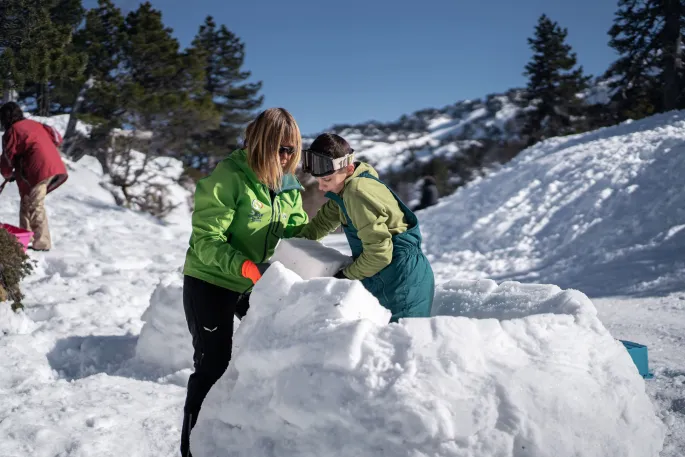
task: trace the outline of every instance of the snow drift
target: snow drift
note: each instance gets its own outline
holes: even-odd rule
[[[306,281],[277,263],[254,288],[250,310],[235,335],[233,359],[227,371],[209,393],[190,440],[195,457],[222,455],[241,456],[491,456],[529,456],[640,457],[657,456],[662,446],[664,431],[645,392],[644,382],[620,342],[614,340],[596,316],[596,310],[588,298],[578,291],[563,291],[554,286],[507,284],[499,286],[489,281],[452,283],[440,289],[439,313],[465,314],[459,303],[466,296],[485,304],[489,319],[443,316],[426,319],[407,319],[388,325],[390,314],[356,281],[321,278]]]
[[[685,113],[677,111],[580,135],[550,139],[524,151],[500,171],[457,191],[420,215],[425,242],[424,246],[441,279],[490,277],[494,279],[556,284],[581,290],[591,296],[618,294],[660,294],[682,289],[685,272],[685,197],[678,184],[685,169]]]

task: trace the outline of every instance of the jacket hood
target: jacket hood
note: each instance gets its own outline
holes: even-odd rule
[[[355,170],[353,174],[345,180],[345,186],[347,186],[352,179],[356,178],[363,173],[367,172],[376,178],[379,178],[378,174],[374,168],[370,165],[364,162],[355,162]]]

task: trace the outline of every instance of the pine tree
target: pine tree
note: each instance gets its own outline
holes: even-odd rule
[[[66,80],[78,77],[83,68],[84,56],[71,52],[71,39],[73,31],[81,20],[84,11],[79,0],[6,0],[3,4],[5,15],[4,21],[9,20],[10,36],[16,37],[8,55],[4,72],[9,73],[6,80],[6,86],[18,90],[23,90],[20,94],[22,100],[35,103],[39,115],[48,115],[51,111],[51,90],[56,80],[61,79]]]
[[[186,159],[191,165],[209,172],[216,161],[226,155],[236,145],[244,127],[254,116],[254,111],[263,104],[263,96],[257,95],[263,86],[261,82],[244,83],[252,74],[242,69],[245,56],[245,44],[222,24],[219,28],[212,17],[208,16],[192,43],[191,51],[203,59],[205,76],[204,89],[220,114],[220,126],[193,139],[194,148],[190,150]]]
[[[2,82],[3,96],[3,102],[10,101],[13,97],[12,93],[22,88],[28,78],[26,65],[33,57],[31,48],[27,46],[36,26],[41,27],[41,22],[34,19],[41,2],[35,3],[28,0],[3,0],[0,4],[0,78]]]
[[[86,55],[86,66],[82,77],[71,81],[70,85],[65,91],[65,97],[72,100],[73,106],[64,139],[65,144],[64,151],[75,160],[87,151],[98,159],[108,174],[107,154],[109,146],[109,137],[113,128],[121,127],[126,109],[122,88],[128,76],[122,65],[125,36],[124,27],[124,16],[111,0],[98,0],[98,6],[86,12],[84,25],[75,33],[73,43],[75,50]],[[76,123],[79,118],[92,125],[89,138],[85,140],[76,133]]]
[[[619,0],[619,8],[615,15],[614,23],[609,32],[611,38],[609,43],[620,55],[619,59],[611,65],[605,76],[614,79],[611,86],[615,91],[612,100],[618,121],[628,118],[640,118],[654,113],[683,107],[685,103],[683,73],[682,29],[684,25],[685,6],[683,0]]]
[[[54,62],[54,70],[48,84],[49,99],[45,101],[51,115],[70,112],[76,100],[77,94],[81,84],[87,63],[87,53],[77,47],[74,41],[75,36],[85,17],[86,12],[82,5],[81,0],[53,0],[54,5],[50,11],[50,16],[53,24],[62,29],[64,34],[68,34],[69,39],[64,47],[61,58]],[[40,95],[43,90],[40,86],[38,91],[40,103]]]
[[[40,6],[37,15],[40,26],[33,31],[29,41],[24,47],[30,50],[35,57],[35,61],[30,59],[28,75],[31,80],[24,93],[24,97],[33,95],[37,108],[37,114],[46,116],[61,108],[53,109],[52,96],[53,89],[61,82],[74,80],[80,77],[85,67],[85,55],[75,51],[72,45],[72,34],[83,18],[84,10],[79,0],[40,0],[34,3]],[[72,99],[65,103],[73,103]]]
[[[529,78],[524,102],[529,108],[524,114],[524,123],[523,132],[529,139],[530,144],[545,138],[572,133],[577,129],[576,121],[583,113],[583,102],[577,95],[587,88],[589,80],[583,73],[582,66],[576,68],[577,62],[576,55],[565,41],[567,36],[567,29],[563,28],[543,14],[539,19],[533,38],[529,38],[528,42],[534,53],[532,60],[526,65],[524,75]]]
[[[86,82],[92,78],[93,84],[91,88],[87,90],[82,108],[83,118],[91,123],[98,125],[104,123],[110,127],[119,127],[121,123],[119,117],[124,113],[124,102],[121,92],[121,85],[126,77],[126,72],[122,65],[124,43],[126,38],[124,28],[124,17],[120,9],[116,7],[111,0],[99,0],[97,8],[87,11],[84,27],[77,32],[74,37],[74,44],[77,50],[87,55],[87,62],[83,77],[77,83],[74,89],[74,94],[81,89]]]
[[[179,42],[172,35],[172,30],[163,24],[161,13],[153,9],[150,3],[144,3],[135,11],[130,13],[125,20],[126,39],[123,48],[123,64],[127,70],[130,82],[125,88],[128,101],[130,122],[136,124],[141,128],[153,131],[158,139],[157,149],[167,152],[185,143],[186,138],[204,131],[209,127],[214,116],[214,109],[201,94],[204,75],[202,59],[194,52],[179,53]]]

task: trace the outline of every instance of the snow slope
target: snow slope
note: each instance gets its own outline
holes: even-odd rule
[[[13,314],[6,303],[0,306],[0,456],[132,456],[178,456],[181,414],[189,368],[179,368],[188,357],[176,352],[191,338],[179,329],[180,274],[190,229],[188,214],[169,224],[116,206],[110,193],[100,186],[99,164],[87,157],[75,164],[69,163],[70,181],[46,199],[55,249],[48,253],[29,253],[37,262],[36,272],[26,280],[26,313]],[[677,142],[685,128],[680,112],[573,138],[552,140],[529,151],[499,173],[458,192],[436,207],[420,213],[427,251],[433,257],[438,281],[472,278],[517,279],[538,282],[557,280],[562,289],[572,284],[591,297],[601,321],[612,336],[648,344],[656,378],[644,384],[661,421],[669,427],[661,457],[680,457],[685,449],[685,291],[675,280],[681,272],[676,257],[683,222],[676,177],[680,166]],[[151,304],[156,306],[144,318],[167,323],[152,339],[171,331],[157,363],[152,363],[137,351],[144,315]],[[9,185],[0,198],[0,220],[16,224],[18,208],[15,185]],[[558,178],[576,191],[566,193],[563,187],[538,186],[516,197],[531,178],[544,182]],[[596,210],[592,201],[609,183],[613,191]],[[604,256],[610,260],[603,265],[609,279],[599,282],[596,261]],[[565,233],[574,224],[579,225],[573,242],[549,232]],[[346,251],[341,237],[330,237],[326,243]],[[662,170],[660,183],[654,176],[653,170]],[[641,287],[625,287],[632,282],[645,282]],[[571,252],[570,260],[561,259],[561,252]],[[592,232],[596,235],[594,250],[590,249]],[[556,156],[546,162],[544,150]],[[537,277],[527,271],[532,267],[539,270]],[[594,173],[602,169],[607,182]],[[575,222],[564,224],[563,213]],[[629,193],[630,184],[642,185]],[[541,225],[545,230],[527,230]],[[578,242],[578,254],[571,248]]]
[[[524,151],[500,171],[470,185],[423,212],[426,251],[436,263],[442,277],[471,276],[549,283],[576,288],[594,297],[623,294],[653,295],[681,290],[685,272],[685,195],[678,184],[685,169],[685,112],[666,114],[581,135],[551,139]]]

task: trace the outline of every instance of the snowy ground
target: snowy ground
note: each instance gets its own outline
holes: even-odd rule
[[[161,224],[150,217],[116,207],[110,194],[99,186],[99,176],[86,168],[98,166],[86,157],[71,168],[70,180],[47,198],[47,208],[54,248],[48,253],[28,252],[37,261],[36,272],[24,283],[26,313],[14,316],[7,303],[0,307],[0,359],[0,455],[4,457],[69,455],[74,456],[110,456],[126,454],[133,456],[173,456],[177,448],[185,381],[145,381],[157,378],[157,374],[131,361],[142,324],[141,316],[148,306],[151,293],[163,275],[181,268],[187,243],[190,227]],[[18,198],[15,185],[9,185],[0,198],[0,221],[17,224]]]
[[[592,298],[600,318],[612,336],[648,345],[655,379],[646,382],[648,393],[668,431],[662,457],[675,457],[685,454],[685,292],[682,255],[685,198],[676,184],[685,169],[685,114],[664,116],[571,139],[553,140],[522,155],[510,166],[420,214],[427,252],[431,255],[438,279],[491,277],[500,281],[547,282],[580,289]],[[116,207],[110,194],[100,187],[96,163],[86,158],[70,167],[71,179],[46,200],[55,249],[48,253],[29,253],[37,262],[36,272],[24,282],[26,314],[14,315],[6,304],[0,307],[0,457],[39,456],[177,456],[187,369],[175,372],[143,362],[135,353],[143,315],[160,280],[177,274],[182,265],[190,228],[180,217],[165,225],[147,216]],[[0,199],[0,222],[17,222],[18,202],[15,185],[8,186]],[[326,243],[345,251],[342,237],[330,237]]]

